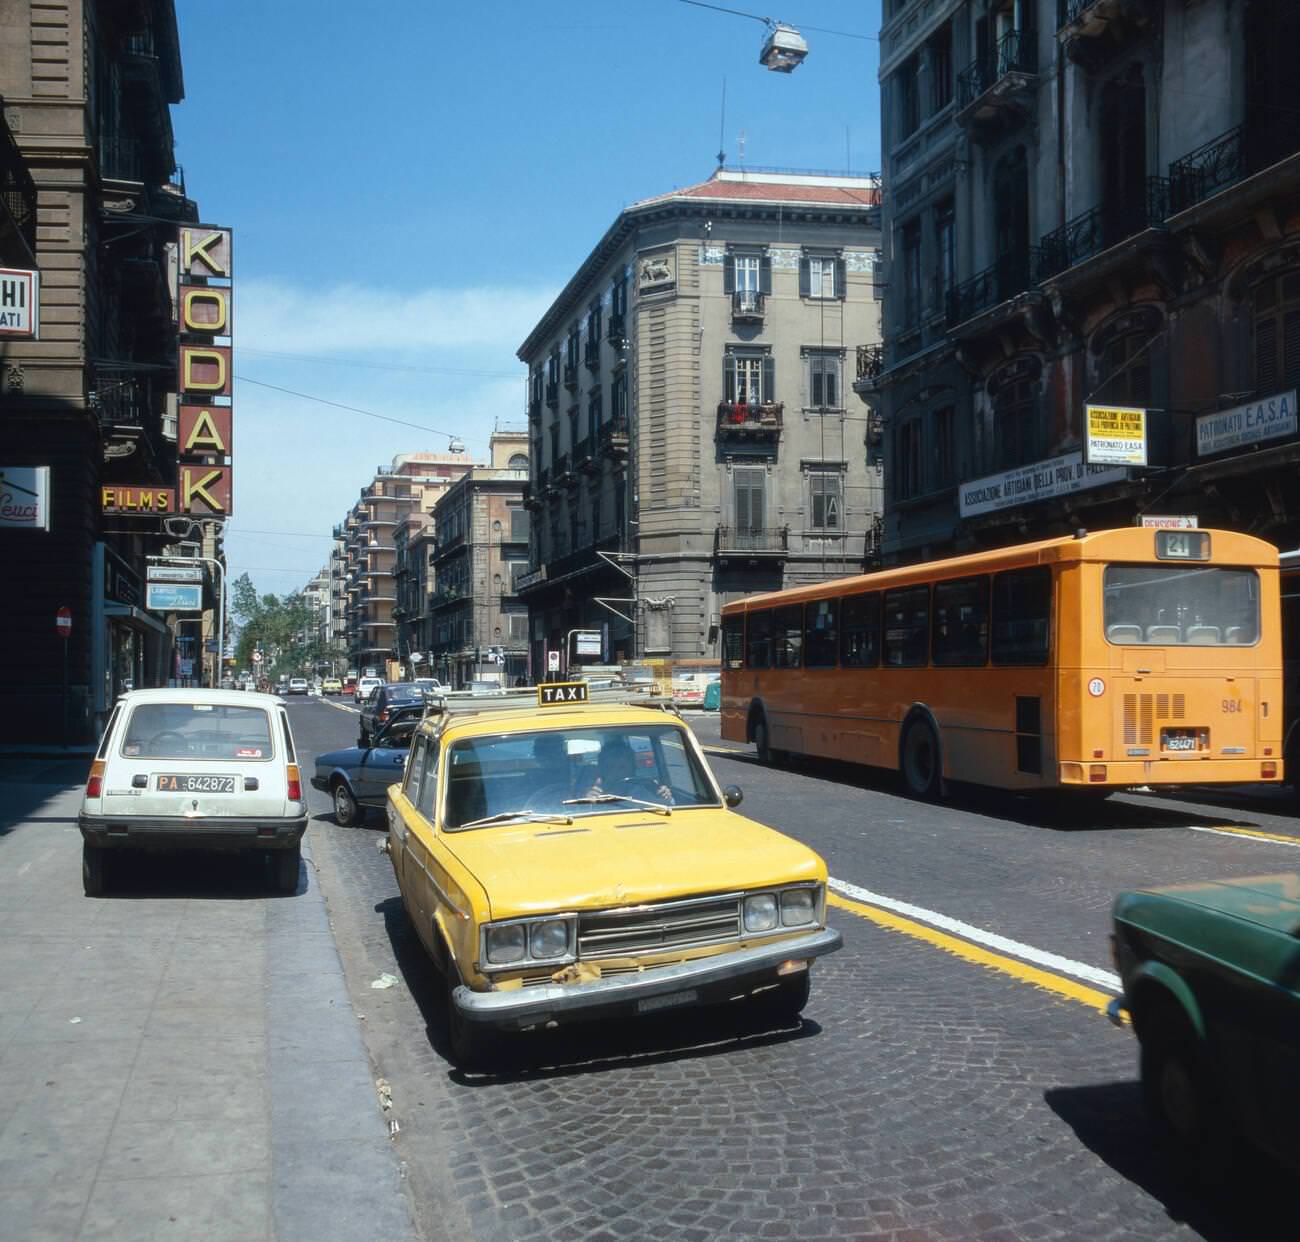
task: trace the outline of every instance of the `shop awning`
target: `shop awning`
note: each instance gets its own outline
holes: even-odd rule
[[[104,615],[109,618],[122,621],[144,630],[152,630],[164,636],[169,633],[166,625],[152,614],[136,606],[112,601],[104,603]]]

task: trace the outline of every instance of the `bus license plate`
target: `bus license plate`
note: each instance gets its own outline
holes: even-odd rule
[[[681,992],[644,998],[638,1001],[636,1008],[637,1013],[646,1013],[680,1006],[695,1003],[698,999],[696,990],[689,990]]]
[[[194,793],[235,793],[235,777],[231,775],[222,776],[217,775],[186,773],[156,774],[156,789],[161,792]]]
[[[1197,747],[1197,737],[1192,734],[1168,734],[1164,741],[1165,749],[1173,751],[1195,751]]]

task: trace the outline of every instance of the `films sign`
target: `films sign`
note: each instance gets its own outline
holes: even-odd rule
[[[965,483],[960,486],[959,509],[963,518],[1074,493],[1127,479],[1127,470],[1122,467],[1085,464],[1081,450]]]
[[[1294,435],[1300,427],[1297,417],[1297,392],[1292,391],[1199,417],[1196,421],[1197,456],[1208,456],[1233,448]]]
[[[101,512],[106,515],[147,517],[176,515],[176,489],[143,485],[120,485],[112,484],[101,486]]]

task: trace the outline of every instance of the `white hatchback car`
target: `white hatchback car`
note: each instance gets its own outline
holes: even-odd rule
[[[274,865],[276,887],[287,894],[296,891],[300,862],[300,844],[308,819],[301,778],[287,714],[280,699],[268,694],[191,688],[142,690],[123,695],[117,702],[91,767],[78,821],[83,840],[83,878],[86,895],[101,895],[107,889],[109,854],[144,849],[173,850],[266,851]]]
[[[375,690],[385,685],[383,679],[376,676],[362,676],[357,683],[353,700],[359,704],[363,704]]]

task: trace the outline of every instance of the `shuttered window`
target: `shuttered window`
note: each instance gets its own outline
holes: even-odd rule
[[[1300,385],[1300,273],[1289,273],[1260,285],[1255,289],[1255,364],[1257,393],[1262,396]]]
[[[735,523],[738,532],[759,532],[764,528],[765,470],[758,468],[737,468],[734,473]]]

